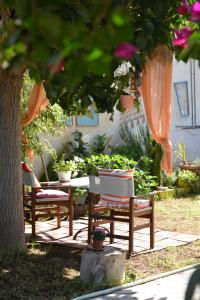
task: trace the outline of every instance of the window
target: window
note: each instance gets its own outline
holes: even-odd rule
[[[190,116],[189,115],[189,104],[188,89],[188,85],[187,81],[182,81],[184,82],[178,82],[174,83],[174,84],[176,95],[177,100],[180,113],[180,114],[182,118]]]

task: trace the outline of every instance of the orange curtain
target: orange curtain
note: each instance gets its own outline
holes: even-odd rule
[[[45,109],[49,102],[47,98],[46,97],[46,93],[42,82],[38,84],[35,84],[32,89],[28,104],[28,109],[24,117],[21,122],[22,126],[22,128],[26,126],[31,123],[36,116],[44,109]],[[22,135],[22,143],[27,146],[26,151],[26,152],[31,162],[34,158],[34,154],[31,148],[29,147],[28,146],[28,140],[26,136],[24,135]]]
[[[159,45],[154,51],[150,58],[148,58],[145,68],[142,73],[142,86],[140,90],[142,94],[147,121],[153,138],[155,140],[162,145],[164,152],[163,159],[162,157],[161,167],[168,175],[172,175],[172,147],[171,143],[169,139],[170,119],[171,105],[171,94],[172,72],[172,61],[173,57],[171,51],[167,47],[163,45]]]
[[[35,117],[37,115],[44,109],[45,109],[48,104],[49,103],[47,98],[46,97],[46,93],[42,82],[38,84],[35,84],[32,89],[28,104],[28,109],[26,113],[24,118],[22,120],[22,127],[24,127],[31,123],[32,121]]]

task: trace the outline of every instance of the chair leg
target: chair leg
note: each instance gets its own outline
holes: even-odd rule
[[[33,204],[31,209],[32,219],[32,237],[35,238],[36,236],[36,229],[35,231],[36,223],[35,225],[36,221],[36,214],[35,207]]]
[[[155,247],[155,243],[154,228],[154,224],[155,226],[154,221],[154,200],[153,198],[151,202],[152,204],[152,212],[150,218],[150,225],[151,223],[150,228],[150,249],[153,249]],[[151,197],[153,197],[152,195]]]
[[[111,234],[110,239],[110,244],[114,243],[114,236],[113,238],[114,232],[114,221],[111,221],[110,226],[110,236]],[[113,219],[114,211],[115,210],[111,210],[110,212],[110,216],[112,220]]]
[[[92,240],[91,236],[92,232],[92,219],[91,217],[93,205],[93,195],[90,193],[89,192],[88,199],[88,205],[89,203],[88,208],[88,244],[91,244]]]
[[[134,199],[130,198],[129,205],[129,244],[128,257],[130,257],[132,255],[134,247],[134,239],[133,241],[134,237],[134,211],[133,200]]]
[[[69,212],[69,236],[72,236],[73,234],[73,188],[70,188],[69,197],[69,208],[68,206]]]
[[[57,228],[60,228],[61,226],[61,220],[60,209],[60,205],[57,205],[57,211],[56,209],[57,217]]]

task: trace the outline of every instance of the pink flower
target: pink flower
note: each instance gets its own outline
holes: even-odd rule
[[[126,60],[131,60],[134,55],[138,52],[138,48],[132,44],[127,42],[125,42],[120,44],[119,44],[115,50],[114,55],[119,58],[128,59]]]
[[[179,7],[177,7],[176,11],[182,15],[186,15],[189,11],[189,6],[186,0],[183,0],[182,3],[183,4]]]
[[[199,3],[198,1],[194,3],[191,7],[191,21],[198,22],[200,22],[200,1]]]
[[[179,30],[175,30],[175,34],[176,38],[172,41],[172,44],[175,46],[182,46],[183,48],[187,47],[187,41],[190,36],[193,32],[193,30],[189,27],[185,27]]]

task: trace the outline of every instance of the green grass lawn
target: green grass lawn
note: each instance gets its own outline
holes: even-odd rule
[[[159,228],[165,230],[174,231],[182,233],[187,233],[196,235],[200,235],[200,196],[190,196],[192,197],[173,199],[165,200],[156,202],[155,209],[155,218],[156,222],[155,224],[156,228]]]
[[[80,259],[80,250],[72,249],[65,246],[29,244],[26,253],[20,254],[0,254],[0,299],[70,299],[79,295],[82,295],[92,291],[109,287],[108,285],[104,285],[97,287],[87,285],[83,286],[79,281]],[[126,282],[147,277],[172,270],[195,263],[200,263],[200,240],[186,245],[177,247],[170,247],[163,250],[148,253],[135,256],[128,260],[126,264]],[[155,210],[156,222],[156,228],[200,235],[200,222],[198,221],[200,213],[200,196],[168,200],[156,202]]]

